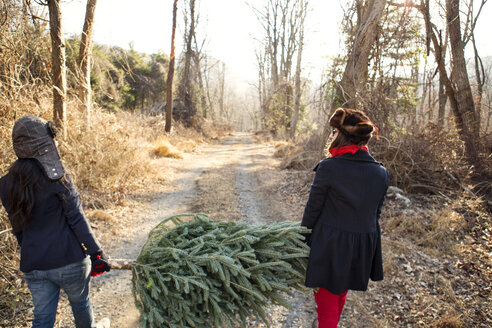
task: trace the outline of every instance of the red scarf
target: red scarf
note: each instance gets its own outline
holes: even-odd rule
[[[367,146],[363,146],[361,147],[357,145],[348,145],[350,146],[334,147],[329,149],[329,151],[332,157],[336,157],[347,153],[355,154],[357,151],[361,150],[368,151],[368,150]]]

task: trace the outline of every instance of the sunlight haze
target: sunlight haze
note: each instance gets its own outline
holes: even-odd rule
[[[225,62],[231,70],[245,79],[253,80],[257,78],[255,51],[257,44],[255,38],[261,37],[261,28],[250,6],[262,8],[264,0],[233,0],[227,1],[215,0],[197,1],[197,10],[200,14],[197,38],[201,40],[206,39],[204,50],[208,54]],[[137,6],[133,0],[104,0],[97,3],[94,33],[96,43],[121,46],[127,49],[132,42],[137,51],[152,53],[161,51],[169,55],[172,18],[172,1],[142,0]],[[310,10],[306,23],[307,31],[303,65],[313,76],[318,76],[325,65],[327,56],[336,55],[339,49],[338,30],[342,17],[342,10],[339,1],[319,1],[310,1]],[[63,4],[64,28],[67,35],[78,35],[82,29],[85,12],[85,1],[71,1]],[[183,23],[182,7],[184,2],[178,1],[178,13],[176,37],[176,52],[180,53],[183,45],[182,41]]]
[[[228,65],[229,74],[239,81],[244,79],[249,83],[257,80],[257,68],[255,52],[258,42],[254,40],[262,37],[261,27],[251,7],[263,8],[265,0],[206,0],[197,2],[197,12],[199,16],[197,36],[200,43],[205,39],[204,52],[213,57],[221,60]],[[151,54],[160,51],[169,55],[172,19],[172,0],[140,0],[137,6],[133,0],[104,0],[97,3],[94,33],[94,39],[97,43],[128,48],[131,43],[137,51]],[[339,29],[343,15],[342,7],[346,5],[346,1],[332,0],[310,0],[309,5],[310,10],[306,20],[305,48],[303,54],[303,75],[317,82],[323,70],[328,64],[328,58],[341,53],[339,35]],[[84,18],[86,1],[76,0],[63,3],[64,30],[67,36],[80,34]],[[492,54],[492,46],[488,41],[488,34],[492,27],[492,11],[489,5],[485,5],[476,28],[478,49],[482,57]],[[178,1],[178,12],[176,38],[176,53],[181,53],[183,46],[182,38],[183,32],[183,1]],[[472,48],[468,46],[467,51],[471,55]]]

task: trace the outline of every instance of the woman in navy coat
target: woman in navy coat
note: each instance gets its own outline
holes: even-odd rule
[[[315,168],[316,174],[311,189],[301,224],[313,230],[307,241],[311,248],[306,275],[306,287],[316,288],[314,293],[317,306],[319,328],[336,327],[342,312],[348,290],[367,291],[369,278],[374,281],[383,280],[383,272],[381,242],[381,233],[378,220],[389,183],[388,171],[370,155],[366,146],[376,128],[363,111],[343,108],[338,108],[330,119],[330,124],[333,129],[330,137],[332,141],[329,150],[331,157],[320,162]]]
[[[16,236],[21,250],[20,267],[32,296],[34,318],[32,324],[32,328],[52,328],[55,323],[60,290],[64,290],[70,303],[76,328],[90,328],[95,326],[94,314],[89,295],[90,277],[101,274],[110,270],[110,266],[84,214],[79,195],[70,177],[65,171],[59,156],[55,142],[56,130],[54,124],[35,116],[27,116],[18,120],[13,127],[12,136],[13,147],[18,158],[12,165],[6,175],[0,178],[0,199],[6,210],[12,227],[12,231]]]

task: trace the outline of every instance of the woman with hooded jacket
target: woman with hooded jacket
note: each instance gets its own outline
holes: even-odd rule
[[[33,115],[19,119],[14,125],[12,135],[13,147],[18,158],[12,165],[7,174],[0,179],[0,198],[7,212],[12,229],[19,243],[21,252],[20,267],[31,293],[34,309],[33,328],[49,328],[54,326],[60,289],[65,291],[71,306],[77,328],[90,328],[96,326],[91,302],[89,298],[89,287],[90,277],[101,274],[110,270],[110,266],[84,215],[79,196],[69,176],[65,171],[59,157],[54,140],[56,130],[53,124]]]
[[[381,240],[381,232],[379,224],[379,218],[389,182],[389,175],[386,169],[371,156],[366,146],[376,128],[363,111],[344,108],[338,108],[329,120],[332,128],[330,150],[331,157],[323,160],[315,168],[316,173],[305,209],[301,225],[313,230],[308,237],[308,243],[311,248],[306,275],[306,287],[316,288],[314,294],[317,307],[318,327],[323,328],[337,327],[343,308],[348,290],[366,291],[369,279],[376,281],[383,279]]]

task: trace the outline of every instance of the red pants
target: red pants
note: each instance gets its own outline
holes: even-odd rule
[[[314,292],[315,300],[317,305],[318,321],[318,328],[336,328],[343,309],[348,291],[338,295],[334,294],[323,288],[320,288],[318,292]]]

